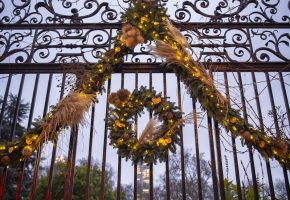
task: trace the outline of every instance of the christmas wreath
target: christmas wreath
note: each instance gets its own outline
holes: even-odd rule
[[[152,90],[142,87],[138,90],[134,90],[131,95],[127,89],[120,89],[117,93],[113,93],[110,95],[108,100],[110,104],[113,104],[115,108],[110,108],[108,120],[108,127],[110,131],[109,137],[111,141],[110,143],[113,147],[118,149],[118,153],[122,158],[131,159],[134,163],[143,162],[148,164],[159,160],[160,162],[165,161],[168,150],[175,152],[176,150],[176,144],[180,144],[180,127],[186,120],[182,118],[182,114],[174,104],[161,96],[161,92],[157,94],[155,90]],[[139,115],[143,112],[144,108],[153,113],[153,118],[149,120],[141,135],[137,138],[137,133],[133,129],[135,121],[135,116]]]

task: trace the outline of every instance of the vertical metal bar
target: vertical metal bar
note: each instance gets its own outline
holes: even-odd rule
[[[89,145],[88,157],[87,166],[87,170],[85,184],[85,189],[84,187],[85,193],[85,200],[88,200],[89,198],[90,177],[91,165],[92,146],[93,138],[94,129],[95,109],[95,104],[92,105],[91,118],[90,128]]]
[[[194,129],[195,141],[196,159],[196,165],[198,181],[198,196],[199,200],[202,200],[202,187],[201,174],[200,161],[199,144],[198,128],[197,123],[198,125],[197,118],[196,101],[197,101],[196,99],[192,99],[193,111],[194,119],[193,117],[194,123]]]
[[[51,198],[51,193],[53,177],[54,166],[56,157],[56,153],[57,149],[58,138],[55,138],[53,141],[53,147],[51,161],[49,172],[47,188],[46,193],[46,200],[50,200]],[[62,81],[60,95],[60,101],[63,98],[65,85],[66,74],[64,73],[62,76]]]
[[[36,187],[38,175],[39,166],[41,157],[42,145],[41,143],[37,149],[37,153],[35,162],[34,163],[34,174],[33,174],[31,190],[30,195],[30,200],[32,200],[34,199]],[[49,100],[51,88],[53,74],[51,73],[50,72],[49,76],[47,88],[45,102],[43,113],[43,118],[44,118],[47,112],[49,103]]]
[[[36,76],[34,86],[32,98],[32,102],[31,103],[29,117],[27,127],[27,131],[30,128],[32,121],[34,111],[36,95],[37,95],[37,89],[39,78],[39,74],[36,74]],[[19,172],[17,186],[16,190],[15,199],[18,200],[20,198],[22,182],[23,177],[24,173],[24,171],[25,161],[22,163],[21,164]]]
[[[8,80],[6,86],[5,92],[1,109],[0,118],[0,135],[1,133],[1,128],[3,120],[5,109],[7,102],[8,97],[11,84],[12,76],[12,74],[9,74]],[[7,175],[7,167],[5,166],[1,175],[0,192],[0,200],[2,200],[3,196],[4,189],[6,177]]]
[[[18,93],[17,98],[16,105],[13,118],[11,129],[10,137],[10,141],[12,141],[15,136],[15,130],[17,122],[18,112],[19,114],[19,109],[21,101],[22,94],[25,78],[25,74],[22,74],[21,79],[21,80]]]
[[[9,76],[7,82],[5,91],[2,105],[1,109],[0,118],[0,128],[2,125],[4,115],[5,109],[7,102],[8,97],[11,84],[12,76],[12,74],[9,74]],[[1,127],[0,129],[0,135],[1,133]]]
[[[184,152],[183,135],[183,131],[182,126],[180,127],[181,131],[180,139],[181,141],[180,147],[181,155],[181,170],[182,186],[182,199],[185,200],[186,200],[186,188],[185,171],[184,156]],[[177,76],[177,81],[178,97],[178,106],[180,111],[182,112],[181,99],[181,93],[180,78],[181,77]]]
[[[39,76],[41,75],[37,74],[36,75],[34,86],[32,100],[31,104],[29,117],[28,122],[27,128],[28,130],[31,126],[32,121],[33,117],[34,110],[35,106],[35,102],[37,94],[38,88]]]
[[[212,124],[212,120],[211,116],[207,113],[208,126],[209,140],[210,149],[211,165],[212,177],[213,183],[214,199],[217,200],[219,199],[218,187],[218,182],[216,168],[215,153],[214,148],[213,135]]]
[[[276,134],[279,135],[280,135],[279,123],[278,122],[277,113],[274,100],[272,88],[270,81],[269,75],[268,72],[265,72],[266,79],[268,91],[271,104],[272,111],[273,115],[275,128],[276,130]],[[286,167],[284,165],[283,167],[283,171],[285,183],[285,187],[287,192],[287,196],[289,200],[290,198],[290,194],[289,181]]]
[[[255,165],[253,156],[252,147],[250,147],[248,148],[249,152],[250,162],[252,177],[254,193],[254,199],[257,200],[259,199],[259,194],[257,181],[256,176]],[[241,74],[242,73],[238,72],[238,82],[241,98],[243,112],[243,116],[246,122],[248,122],[248,119],[246,107],[246,102],[244,94],[243,85]]]
[[[290,126],[290,112],[288,99],[285,86],[284,80],[283,76],[281,72],[279,72],[279,77],[282,90],[284,102],[285,104],[285,108],[287,113],[288,123]],[[283,167],[283,172],[285,181],[285,185],[287,193],[288,199],[290,199],[290,189],[288,176],[286,168],[287,167]]]
[[[99,199],[102,200],[104,199],[104,190],[105,184],[106,162],[107,144],[108,125],[108,118],[107,120],[109,108],[109,104],[110,103],[106,102],[106,106],[105,121],[104,137],[103,150],[102,167],[101,180],[100,191],[100,195]],[[107,94],[107,99],[108,99],[110,94],[111,88],[111,79],[108,79]]]
[[[169,151],[167,151],[166,160],[166,164],[165,162],[166,168],[166,199],[169,200],[170,200],[170,182],[169,167]],[[163,88],[164,98],[168,97],[167,96],[167,88],[166,77],[166,73],[163,73]]]
[[[7,174],[7,167],[5,166],[2,173],[1,178],[0,193],[0,200],[4,199],[3,198],[4,190],[5,182]]]
[[[75,164],[76,151],[77,145],[78,131],[78,127],[75,127],[71,129],[69,148],[67,165],[67,172],[64,189],[64,198],[65,200],[69,200],[72,199],[73,187],[74,174]]]
[[[153,200],[153,194],[154,190],[153,183],[153,165],[151,162],[149,171],[150,175],[149,173],[150,183],[150,200]],[[152,89],[152,74],[150,71],[149,76],[149,87],[151,91]],[[149,114],[150,120],[152,117],[152,111],[150,111]]]
[[[254,72],[251,72],[253,84],[254,91],[255,95],[256,105],[258,113],[259,121],[260,130],[264,133],[265,132],[264,127],[263,118],[261,110],[261,106],[259,96],[256,79],[255,74]],[[272,177],[271,169],[270,164],[268,159],[265,159],[267,172],[268,178],[269,187],[270,191],[271,200],[275,200],[276,199],[275,196],[274,187]]]
[[[224,179],[223,170],[222,159],[220,143],[220,129],[217,120],[214,119],[215,140],[216,144],[217,158],[218,169],[219,181],[219,187],[220,197],[222,200],[225,199],[225,194]],[[212,79],[214,79],[212,71],[210,71],[210,76],[211,74]]]
[[[215,120],[214,119],[215,135],[216,142],[217,156],[218,168],[219,180],[220,198],[222,199],[226,199],[225,195],[224,178],[223,172],[222,157],[220,143],[220,129],[217,121]]]
[[[242,200],[242,194],[240,180],[239,166],[238,161],[236,145],[235,137],[232,134],[231,136],[233,152],[234,164],[235,170],[236,184],[237,186],[238,200]],[[226,96],[228,101],[230,102],[230,97],[228,81],[227,73],[225,71],[224,73],[224,80],[226,92]],[[229,105],[230,107],[230,104]]]
[[[138,190],[137,185],[137,164],[134,164],[134,200],[137,200],[137,188]],[[136,133],[136,137],[139,137],[137,136],[138,130],[138,117],[136,113],[135,117],[134,128],[134,132]],[[138,87],[138,73],[136,73],[135,76],[135,89],[139,88]]]
[[[121,156],[118,155],[118,168],[117,183],[117,200],[120,200],[121,196],[121,169],[122,161]],[[123,90],[124,86],[124,73],[122,73],[121,76],[121,87]]]
[[[283,76],[281,72],[279,72],[279,77],[282,90],[283,97],[285,105],[286,113],[287,113],[288,123],[290,126],[290,109],[287,95],[285,85]]]
[[[10,140],[11,141],[13,140],[15,136],[15,131],[17,122],[18,112],[19,114],[19,109],[21,102],[21,100],[23,89],[25,78],[25,74],[22,74],[19,88],[17,97],[16,106],[14,111],[12,123],[11,125]],[[3,187],[5,187],[5,178],[4,176],[3,183]],[[23,167],[23,162],[20,167],[20,169],[24,168]],[[7,174],[7,170],[6,168],[5,175],[6,176]],[[20,173],[21,176],[20,177],[22,177],[22,173]],[[22,170],[19,171],[23,172],[22,171]],[[17,192],[17,191],[18,190],[14,191]],[[19,179],[19,175],[18,178]],[[17,198],[17,195],[16,196]]]

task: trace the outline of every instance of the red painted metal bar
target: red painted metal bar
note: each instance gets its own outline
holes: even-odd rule
[[[72,199],[73,187],[74,174],[75,162],[76,151],[78,134],[78,128],[75,128],[71,130],[70,136],[69,149],[67,163],[67,170],[64,188],[64,200],[70,200]]]
[[[4,195],[4,190],[5,182],[7,174],[7,167],[5,166],[2,172],[1,176],[0,191],[0,200],[2,200]]]
[[[3,101],[1,109],[0,118],[0,126],[2,126],[3,119],[8,97],[11,84],[12,76],[12,74],[9,74],[5,90]],[[2,200],[3,199],[5,183],[6,178],[7,174],[7,167],[4,167],[4,168],[1,175],[0,190],[0,200]],[[1,133],[1,128],[0,130],[0,135]]]

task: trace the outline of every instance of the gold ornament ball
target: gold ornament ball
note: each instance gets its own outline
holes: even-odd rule
[[[161,102],[161,98],[159,97],[153,97],[152,100],[153,104],[156,105],[160,103]]]
[[[277,147],[280,149],[282,149],[280,150],[284,153],[283,154],[287,152],[288,150],[288,145],[282,140],[278,140],[276,143]]]
[[[120,52],[121,50],[121,48],[117,46],[118,47],[114,47],[116,48],[114,49],[116,53]]]
[[[170,144],[172,141],[172,139],[170,138],[166,138],[165,140],[167,144]]]
[[[244,131],[244,133],[243,131],[241,135],[245,138],[243,139],[250,140],[252,139],[252,136],[250,132],[248,131]]]
[[[27,145],[31,145],[32,143],[32,139],[28,137],[27,137],[25,141]]]
[[[30,156],[32,153],[32,148],[29,146],[25,146],[22,151],[22,154],[25,156]]]
[[[266,143],[263,141],[262,140],[259,144],[259,146],[261,149],[265,148]]]
[[[121,138],[120,137],[117,141],[118,146],[119,145],[123,145],[124,144],[124,140]]]
[[[172,112],[166,112],[166,118],[168,119],[172,119],[174,115],[173,114]]]
[[[238,119],[236,117],[232,117],[232,119],[231,117],[229,121],[232,123],[237,123]]]
[[[283,150],[276,147],[273,147],[271,148],[274,155],[281,156],[283,155]]]

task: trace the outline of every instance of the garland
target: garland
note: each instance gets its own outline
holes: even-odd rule
[[[122,89],[116,93],[112,93],[109,98],[109,102],[115,106],[115,109],[110,109],[108,120],[108,127],[111,131],[109,137],[111,141],[110,143],[113,147],[118,149],[118,154],[127,160],[130,159],[135,163],[142,162],[149,164],[155,162],[158,158],[160,162],[165,161],[168,150],[175,152],[176,150],[176,144],[180,144],[180,125],[184,124],[184,119],[182,119],[182,114],[174,104],[161,97],[161,93],[157,94],[155,90],[150,90],[145,87],[141,87],[139,90],[135,89],[131,95],[128,90]],[[135,116],[139,115],[143,112],[144,108],[153,113],[153,116],[157,119],[151,119],[139,138],[137,138],[136,133],[132,128],[134,125],[134,120]],[[163,123],[159,126],[156,120],[157,120]]]
[[[123,62],[123,56],[131,52],[133,47],[139,43],[153,40],[157,40],[157,47],[151,49],[153,53],[166,59],[168,67],[172,68],[181,79],[187,87],[192,97],[199,100],[203,108],[216,120],[235,136],[241,136],[242,142],[257,149],[266,159],[270,158],[274,158],[289,169],[290,165],[289,141],[278,137],[271,137],[254,128],[240,116],[239,111],[231,108],[228,102],[219,92],[214,85],[212,80],[203,66],[193,61],[187,49],[190,48],[186,40],[177,29],[174,28],[167,20],[166,10],[162,6],[154,4],[149,0],[140,4],[138,1],[133,1],[134,6],[129,8],[122,16],[123,25],[122,30],[118,32],[113,48],[105,53],[100,58],[99,62],[94,65],[84,65],[85,70],[76,72],[77,77],[76,86],[64,99],[51,109],[44,119],[39,120],[34,123],[34,127],[28,130],[22,137],[10,142],[5,142],[0,145],[0,157],[2,166],[17,164],[28,158],[39,145],[46,141],[52,140],[58,136],[62,129],[73,127],[82,122],[84,113],[88,110],[92,102],[97,101],[95,94],[101,94],[104,90],[104,83],[111,75],[114,68]]]

